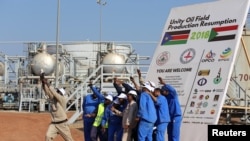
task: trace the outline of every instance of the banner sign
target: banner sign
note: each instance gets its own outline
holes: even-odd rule
[[[167,20],[160,40],[153,56],[148,73],[147,72],[146,80],[150,80],[157,83],[159,76],[163,78],[165,82],[175,87],[178,92],[183,114],[183,121],[181,129],[181,141],[203,141],[207,140],[207,125],[213,124],[217,124],[220,116],[221,110],[223,105],[231,75],[235,58],[240,42],[240,40],[247,16],[249,5],[249,0],[220,0],[218,1],[191,5],[180,7],[176,7],[171,10]]]

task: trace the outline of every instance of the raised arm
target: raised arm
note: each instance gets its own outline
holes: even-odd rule
[[[130,80],[134,85],[136,90],[139,91],[140,89],[140,85],[138,85],[138,82],[137,84],[132,76],[130,76]]]
[[[125,89],[125,93],[127,93],[131,90],[135,90],[132,86],[127,83],[123,82],[122,85]]]
[[[154,96],[152,92],[149,92],[149,94],[154,102],[156,103],[157,101],[157,97]]]
[[[113,80],[113,85],[116,90],[118,95],[121,95],[119,94],[124,93],[121,86],[120,81],[115,77]]]
[[[160,77],[158,77],[159,81],[159,83],[163,85],[163,87],[169,91],[171,95],[172,94],[177,92],[176,91],[175,88],[168,84],[167,85],[165,81],[164,83],[164,80]]]
[[[41,70],[40,79],[40,80],[42,83],[42,88],[45,92],[46,95],[51,99],[54,97],[50,90],[49,91],[49,86],[50,86],[47,79],[45,77],[45,72],[44,74],[43,70]]]
[[[98,96],[98,99],[100,102],[104,100],[105,99],[103,93],[102,95],[99,89],[96,89],[98,88],[91,83],[93,82],[89,82],[88,86],[89,86],[93,93],[96,94],[97,98]]]
[[[137,73],[139,78],[139,82],[141,86],[142,85],[144,84],[144,79],[142,78],[140,69],[137,69]]]

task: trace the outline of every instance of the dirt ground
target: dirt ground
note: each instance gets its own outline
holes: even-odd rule
[[[46,112],[38,113],[30,112],[26,112],[10,111],[0,110],[0,141],[44,141],[45,139],[45,134],[47,130],[48,126],[50,122],[50,113]],[[79,118],[75,123],[70,125],[71,132],[74,140],[77,141],[84,141],[83,129],[83,125],[81,117],[79,117]],[[231,123],[229,124],[243,124],[245,123],[241,121],[240,122],[239,117],[232,117]],[[219,124],[227,124],[225,114],[222,114],[220,119]],[[55,140],[56,141],[63,141],[62,137],[59,134]],[[68,117],[70,117],[73,113],[68,112]]]
[[[45,139],[45,134],[47,130],[47,128],[50,122],[50,113],[37,113],[27,112],[7,111],[0,111],[0,140],[3,141],[44,141]],[[77,122],[71,125],[70,126],[71,132],[74,140],[77,141],[84,141],[82,126],[82,121],[77,120]],[[59,134],[55,140],[56,141],[63,141],[62,137]],[[67,114],[70,116],[71,112]]]

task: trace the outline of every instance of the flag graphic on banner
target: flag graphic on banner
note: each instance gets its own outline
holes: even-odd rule
[[[190,30],[184,30],[180,31],[166,32],[165,33],[164,38],[162,40],[161,45],[171,45],[182,44],[186,44],[187,42],[187,40],[189,36]]]
[[[232,25],[232,26],[216,27],[211,29],[211,32],[208,40],[209,42],[216,41],[230,40],[235,39],[237,28],[238,30],[238,25]]]

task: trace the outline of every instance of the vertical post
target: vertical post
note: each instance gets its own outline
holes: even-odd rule
[[[99,23],[100,21],[99,25],[100,23],[99,27],[100,25],[99,29],[100,27],[99,31],[99,59],[102,57],[101,56],[101,49],[102,35],[102,7],[101,0],[99,0],[99,4],[98,2],[100,10],[99,12],[101,13],[99,13],[100,15],[99,19],[100,17],[99,21],[100,19]],[[100,59],[99,61],[98,59],[98,66],[100,66]]]
[[[8,84],[6,83],[9,82],[9,78],[8,80],[9,76],[8,68],[9,66],[8,67],[9,63],[8,65],[8,59],[7,55],[4,55],[4,66],[5,64],[4,70],[5,74],[4,72],[4,84]]]
[[[100,18],[99,16],[100,20],[99,18],[100,22],[99,20],[100,24],[99,27],[100,25],[99,29],[100,27],[99,31],[100,29],[99,34],[100,46],[101,47],[102,36],[102,4],[101,0],[99,0],[99,5],[100,9],[99,13],[100,11]],[[102,49],[100,47],[100,50]]]
[[[102,2],[102,0],[97,0],[97,4],[99,4],[100,8],[100,18],[99,16],[100,20],[100,24],[99,27],[100,25],[99,33],[100,31],[99,36],[99,43],[100,41],[99,46],[99,57],[101,57],[101,49],[102,35],[102,6],[106,5],[106,2]],[[98,67],[100,64],[100,60],[98,60]]]
[[[60,0],[58,0],[57,7],[57,22],[56,37],[56,63],[55,76],[56,74],[55,79],[55,87],[58,87],[58,55],[59,41],[59,21],[60,17],[59,19],[60,15]]]

